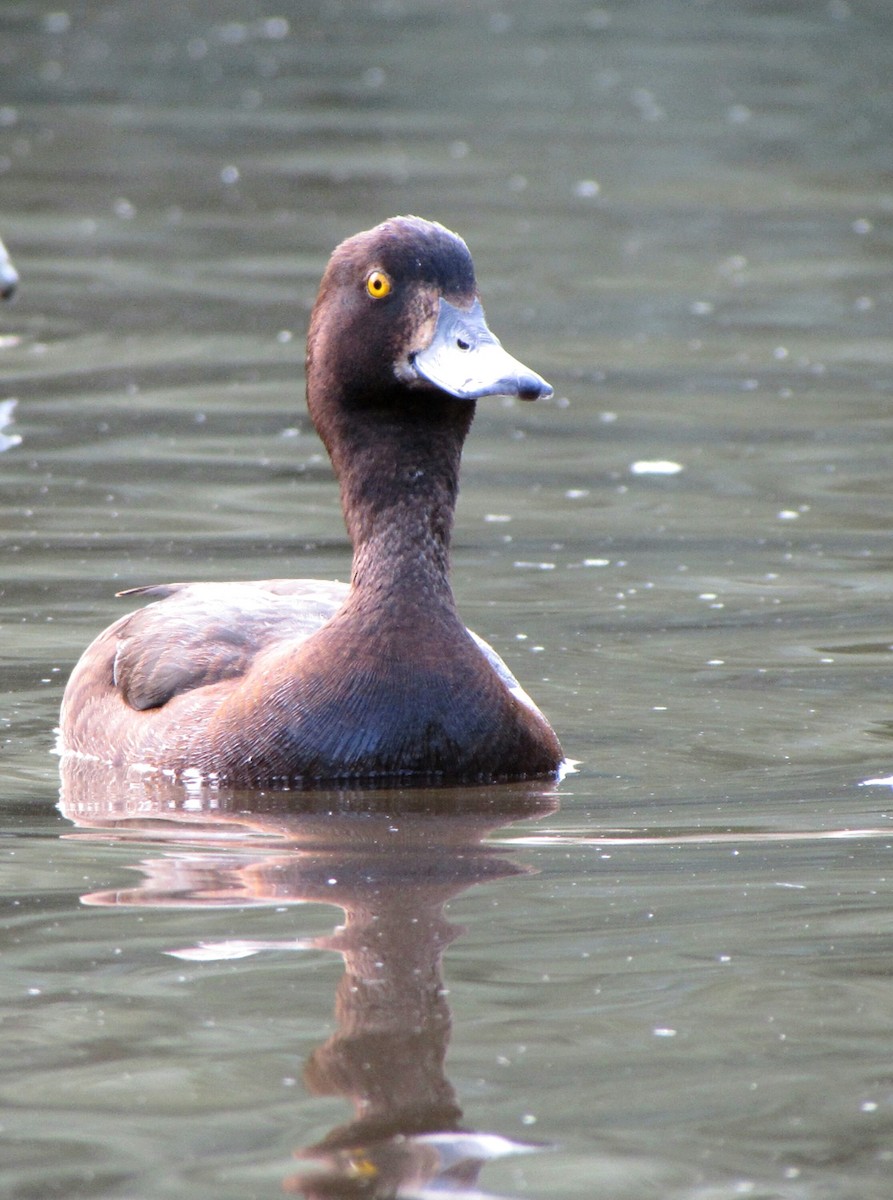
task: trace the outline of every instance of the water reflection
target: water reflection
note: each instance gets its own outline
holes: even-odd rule
[[[442,953],[463,932],[444,917],[444,904],[474,884],[513,877],[525,870],[483,839],[503,825],[554,813],[558,799],[543,784],[432,791],[273,793],[236,793],[201,787],[188,790],[158,778],[137,777],[92,764],[65,762],[60,807],[86,837],[98,830],[126,838],[167,840],[166,854],[140,863],[141,879],[131,889],[96,892],[82,897],[91,906],[238,906],[321,902],[342,908],[346,919],[328,935],[287,943],[235,940],[170,950],[187,960],[240,957],[267,949],[326,949],[341,954],[346,968],[335,992],[335,1033],[306,1062],[303,1081],[313,1095],[341,1095],[353,1105],[353,1118],[297,1154],[315,1162],[283,1181],[285,1190],[310,1198],[415,1196],[432,1187],[440,1194],[476,1193],[481,1166],[494,1157],[536,1149],[496,1134],[462,1128],[462,1108],[444,1069],[452,1021],[442,974]]]

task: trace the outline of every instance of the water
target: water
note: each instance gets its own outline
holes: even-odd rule
[[[0,1079],[0,1182],[9,1197],[319,1196],[326,1171],[330,1195],[466,1193],[504,1197],[887,1200],[891,1170],[891,786],[892,761],[890,477],[893,50],[884,0],[801,4],[633,3],[208,4],[14,5],[0,11],[0,231],[23,277],[19,299],[0,310],[2,735],[4,1065]],[[454,586],[467,622],[494,643],[553,721],[579,770],[556,787],[285,798],[173,792],[107,777],[67,780],[61,804],[52,733],[65,675],[92,634],[123,611],[116,589],[167,579],[346,575],[350,562],[330,472],[301,404],[305,323],[326,256],[339,238],[402,210],[439,218],[469,240],[494,331],[557,389],[547,404],[482,403],[467,447],[454,551]]]

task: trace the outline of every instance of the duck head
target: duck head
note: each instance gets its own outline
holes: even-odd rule
[[[508,395],[531,401],[552,395],[550,384],[505,351],[487,325],[478,294],[472,259],[464,240],[438,223],[409,216],[394,218],[344,241],[334,252],[323,278],[312,318],[308,344],[308,401],[315,420],[318,397],[336,392],[349,407],[405,405],[446,397],[467,404],[487,395]]]

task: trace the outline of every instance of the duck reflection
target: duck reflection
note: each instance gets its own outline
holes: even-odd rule
[[[82,830],[135,838],[176,838],[178,849],[139,864],[143,879],[132,889],[94,893],[82,898],[91,905],[211,906],[321,902],[343,908],[346,919],[330,935],[284,945],[330,950],[342,955],[346,967],[335,993],[336,1032],[306,1062],[303,1081],[313,1095],[341,1095],[353,1104],[353,1118],[297,1155],[316,1162],[284,1181],[285,1190],[308,1198],[395,1197],[480,1193],[475,1182],[486,1160],[536,1148],[493,1134],[463,1129],[461,1108],[444,1068],[452,1021],[442,974],[442,953],[462,931],[443,916],[444,904],[475,883],[508,878],[525,870],[483,839],[501,826],[554,812],[558,800],[544,784],[415,791],[244,793],[181,786],[81,763],[65,763],[60,808]],[[177,950],[183,958],[236,957],[284,944],[242,941]]]

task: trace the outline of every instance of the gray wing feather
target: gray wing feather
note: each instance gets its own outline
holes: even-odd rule
[[[133,613],[118,624],[112,679],[130,705],[140,710],[161,706],[175,695],[242,675],[248,670],[258,651],[275,642],[300,642],[320,628],[337,611],[347,594],[347,585],[317,580],[276,580],[245,583],[170,584],[130,589],[120,595],[143,595],[159,601]]]

